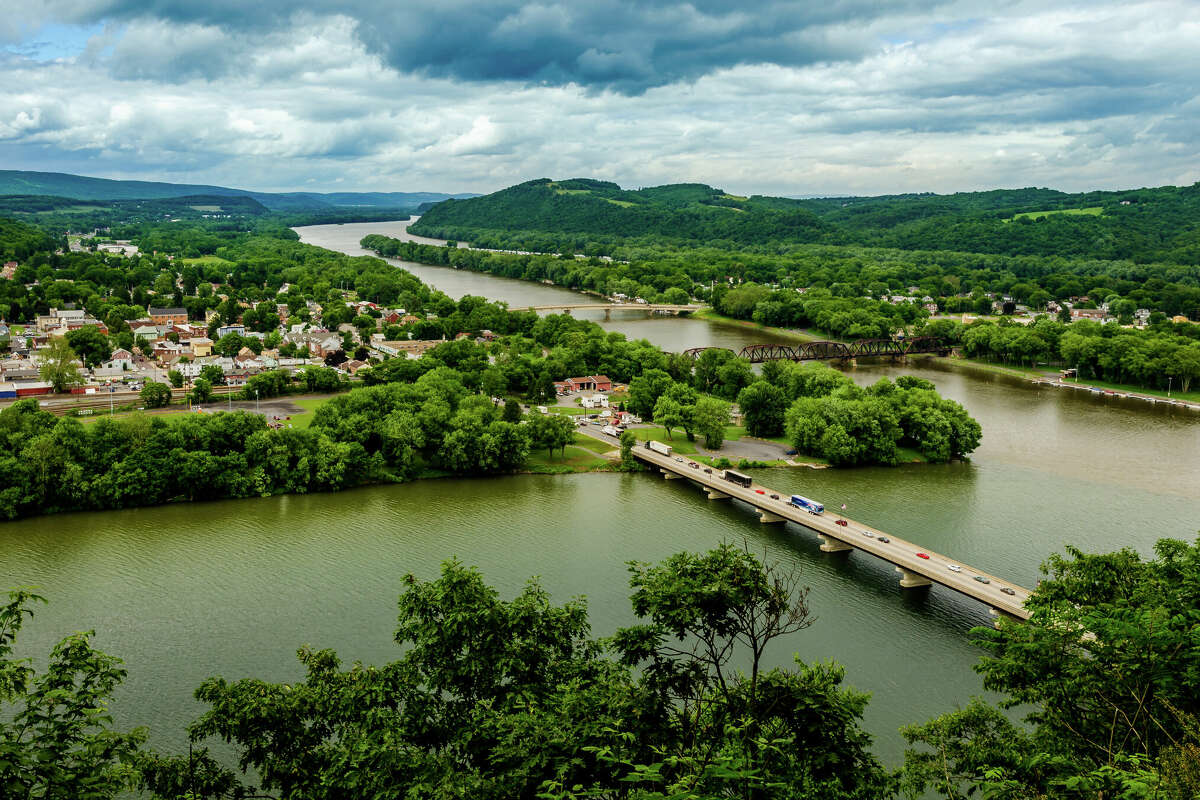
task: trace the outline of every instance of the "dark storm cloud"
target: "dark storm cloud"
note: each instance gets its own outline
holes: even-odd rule
[[[369,0],[284,2],[279,0],[249,3],[238,0],[50,0],[46,7],[53,20],[88,24],[100,21],[155,21],[216,27],[227,32],[270,32],[290,27],[297,14],[344,15],[355,20],[358,37],[393,68],[407,73],[470,81],[518,81],[549,85],[574,84],[629,93],[699,77],[718,69],[750,62],[793,66],[860,58],[878,44],[865,30],[882,15],[930,11],[945,3],[936,0],[913,0],[887,4],[858,0],[818,3],[765,0],[744,3],[605,0],[560,4],[515,0],[375,3]],[[175,65],[188,71],[192,62],[184,58]],[[850,24],[860,33],[846,32]]]

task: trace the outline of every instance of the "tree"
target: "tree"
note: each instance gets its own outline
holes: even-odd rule
[[[628,404],[631,411],[636,415],[644,419],[650,419],[654,412],[655,405],[659,398],[674,382],[668,373],[660,369],[647,369],[629,381],[629,397]]]
[[[653,411],[653,418],[655,422],[663,426],[669,440],[673,438],[671,432],[673,428],[681,427],[683,423],[683,408],[677,401],[666,395],[662,395],[655,404]]]
[[[999,628],[978,628],[971,632],[987,653],[978,666],[986,690],[1002,693],[1001,708],[1025,708],[1026,729],[1013,724],[1000,710],[981,701],[904,731],[908,741],[925,746],[906,757],[905,781],[910,791],[934,790],[947,797],[959,797],[968,788],[1004,789],[1003,797],[1192,797],[1200,785],[1195,758],[1200,752],[1200,656],[1194,646],[1200,595],[1200,545],[1165,539],[1155,545],[1156,559],[1147,561],[1130,549],[1094,556],[1069,547],[1066,556],[1053,555],[1043,568],[1048,574],[1025,605],[1032,615],[1027,622],[1001,621]],[[1120,793],[1135,783],[1151,788],[1160,783],[1175,790],[1169,793]]]
[[[704,396],[698,399],[694,407],[692,418],[692,423],[696,432],[704,436],[706,447],[711,450],[720,449],[724,439],[725,427],[729,424],[730,416],[730,404],[716,398]]]
[[[178,370],[170,370],[168,373],[168,379],[172,388],[180,388],[183,386],[184,378],[183,374]]]
[[[744,419],[746,429],[751,436],[762,437],[778,437],[783,431],[784,417],[787,407],[787,399],[783,391],[777,386],[765,380],[758,380],[740,391],[737,397],[737,402]]]
[[[26,617],[32,617],[31,604],[44,599],[25,590],[9,591],[7,604],[0,608],[0,781],[5,797],[24,798],[110,800],[125,789],[132,774],[132,763],[146,735],[142,728],[124,734],[112,729],[112,718],[104,711],[114,690],[127,675],[119,660],[92,648],[89,641],[94,632],[76,633],[59,642],[52,651],[44,673],[38,674],[26,659],[13,659],[14,643]]]
[[[166,384],[153,381],[147,381],[140,393],[140,397],[145,408],[157,408],[164,407],[169,404],[172,396],[171,388]]]
[[[626,430],[620,434],[620,470],[629,472],[638,470],[639,466],[637,461],[633,454],[633,449],[637,444],[636,438],[632,431]]]
[[[222,368],[216,364],[206,364],[200,369],[199,377],[204,379],[214,386],[225,385],[226,381]]]
[[[43,381],[50,383],[54,392],[63,392],[71,386],[82,384],[83,380],[77,365],[77,356],[64,338],[53,337],[44,353],[39,356],[39,375]]]
[[[514,423],[519,423],[523,418],[522,408],[520,402],[512,398],[510,398],[505,401],[503,409],[502,419],[507,422]]]
[[[198,378],[194,381],[192,389],[189,394],[189,400],[196,405],[202,405],[210,402],[214,396],[212,386],[210,382],[203,378]]]
[[[86,325],[68,332],[65,337],[72,350],[81,358],[86,365],[93,368],[108,360],[113,352],[109,339],[94,325]]]
[[[532,447],[545,447],[549,454],[553,455],[553,450],[558,449],[562,450],[565,456],[565,446],[574,442],[575,432],[575,424],[570,417],[560,414],[532,414],[529,419],[531,442]]]

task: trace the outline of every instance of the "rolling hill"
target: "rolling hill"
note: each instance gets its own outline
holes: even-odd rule
[[[344,209],[395,209],[412,210],[423,204],[439,202],[451,198],[467,198],[477,196],[472,194],[451,194],[431,192],[346,192],[324,193],[309,192],[267,193],[218,186],[107,179],[62,173],[0,170],[0,196],[15,195],[50,196],[89,201],[101,201],[172,198],[190,196],[228,196],[251,197],[271,211],[314,211]]]

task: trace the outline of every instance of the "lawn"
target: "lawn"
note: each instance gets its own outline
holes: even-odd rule
[[[566,446],[565,451],[556,451],[552,457],[544,447],[531,451],[526,463],[529,472],[548,474],[595,471],[609,468],[612,463],[599,455],[617,449],[614,445],[576,433],[576,444]]]
[[[548,412],[573,416],[586,415],[597,411],[585,409],[578,407],[556,406],[547,406]]]
[[[208,255],[195,258],[187,258],[183,259],[184,263],[196,265],[215,265],[219,266],[226,265],[232,265],[234,262],[226,260],[214,255]]]
[[[1091,207],[1079,209],[1066,209],[1018,213],[1005,222],[1021,218],[1027,218],[1035,220],[1052,215],[1079,215],[1098,216],[1103,213],[1103,207]]]
[[[324,396],[314,397],[310,396],[291,398],[291,402],[306,410],[302,413],[292,415],[290,422],[294,428],[303,429],[308,428],[311,423],[317,408],[325,403],[329,398],[329,396]]]

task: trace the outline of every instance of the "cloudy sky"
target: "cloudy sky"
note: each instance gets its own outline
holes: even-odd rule
[[[12,0],[0,17],[0,168],[70,172],[107,177],[211,183],[263,190],[490,191],[535,177],[599,177],[631,187],[686,181],[706,182],[734,192],[788,195],[967,190],[1037,185],[1070,190],[1192,183],[1200,179],[1200,15],[1194,0],[1093,0],[1076,4],[1050,0],[835,0],[773,1],[576,0],[555,3],[495,0]]]

